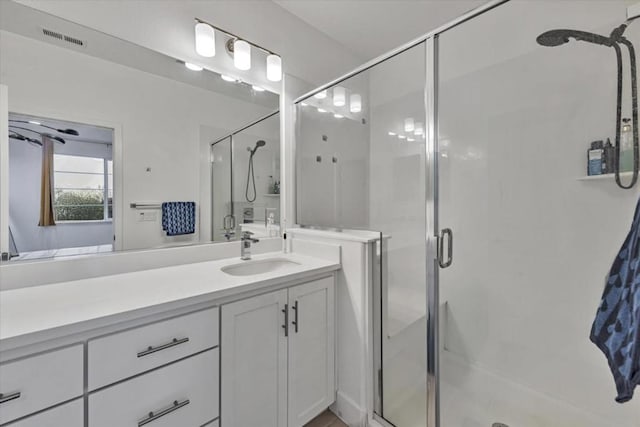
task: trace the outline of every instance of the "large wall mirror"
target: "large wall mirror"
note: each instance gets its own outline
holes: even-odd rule
[[[0,6],[0,85],[6,86],[6,129],[7,135],[0,139],[8,148],[8,193],[0,192],[0,202],[9,206],[0,222],[11,260],[29,260],[235,240],[244,229],[277,237],[279,230],[280,138],[279,95],[252,84],[205,69],[118,38],[11,1],[1,1]],[[219,53],[229,55],[223,36],[217,43]]]

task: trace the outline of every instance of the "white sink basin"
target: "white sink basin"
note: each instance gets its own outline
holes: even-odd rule
[[[246,276],[266,273],[284,270],[301,264],[282,258],[271,258],[269,259],[250,261],[244,261],[240,263],[227,266],[220,268],[225,273],[234,276]]]

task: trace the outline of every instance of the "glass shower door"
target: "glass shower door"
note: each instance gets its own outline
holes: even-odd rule
[[[640,423],[640,398],[620,405],[614,401],[617,392],[604,356],[588,338],[603,290],[605,277],[629,229],[639,190],[620,190],[611,174],[587,178],[587,152],[593,141],[613,141],[616,131],[616,104],[617,74],[615,51],[609,47],[568,38],[566,44],[553,47],[536,42],[539,35],[553,29],[572,29],[606,35],[625,21],[627,2],[621,0],[563,1],[510,1],[441,34],[438,38],[438,208],[439,226],[452,228],[456,238],[453,265],[439,272],[441,427],[476,426],[545,427],[637,427]],[[624,57],[623,117],[631,117],[628,56]],[[640,21],[630,23],[625,35],[635,45],[640,46]]]
[[[296,155],[297,223],[308,226],[375,231],[382,233],[371,274],[374,278],[373,301],[375,365],[371,373],[375,387],[375,411],[381,422],[387,422],[398,427],[424,427],[426,420],[426,317],[425,176],[425,99],[426,43],[419,43],[298,103],[296,129]],[[339,382],[350,374],[338,371]],[[342,319],[347,325],[351,319]]]

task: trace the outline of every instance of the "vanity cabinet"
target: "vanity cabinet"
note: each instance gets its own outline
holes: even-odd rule
[[[83,345],[76,345],[55,350],[9,362],[0,364],[0,425],[36,412],[73,399],[83,395],[83,378],[84,372]]]
[[[330,277],[232,303],[223,306],[221,318],[221,427],[300,427],[327,408],[335,399],[335,362],[334,278]]]
[[[84,427],[84,420],[83,399],[77,399],[72,402],[61,405],[56,407],[22,419],[18,421],[6,425],[6,427]]]
[[[89,427],[133,426],[168,427],[184,426],[189,427],[199,427],[218,417],[219,388],[218,371],[219,361],[217,348],[193,356],[159,369],[89,395],[88,410]]]

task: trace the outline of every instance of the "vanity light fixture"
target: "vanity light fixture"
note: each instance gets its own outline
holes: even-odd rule
[[[406,118],[404,121],[404,128],[405,132],[413,132],[415,128],[414,119],[412,118]]]
[[[346,101],[346,91],[344,87],[336,86],[333,90],[333,105],[337,107],[341,107],[345,105]]]
[[[238,81],[234,78],[227,75],[221,74],[223,75],[220,75],[223,80],[229,82],[234,82]]]
[[[234,48],[234,63],[235,67],[241,70],[249,70],[251,67],[251,47],[247,41],[237,39],[233,44]]]
[[[280,56],[273,54],[269,54],[266,59],[267,71],[266,70],[268,80],[276,82],[282,80],[282,65]]]
[[[322,91],[317,93],[313,96],[317,99],[325,99],[327,96],[327,91],[325,90]]]
[[[350,112],[355,113],[361,112],[362,108],[362,100],[361,95],[357,94],[352,94],[350,97]]]
[[[196,21],[195,30],[195,49],[197,53],[201,56],[206,57],[211,57],[215,56],[216,51],[215,46],[215,31],[213,27],[207,23]]]
[[[390,132],[392,131],[388,132],[388,135],[391,136],[396,136],[396,133],[394,132]]]
[[[266,59],[266,76],[269,81],[281,81],[282,77],[282,61],[280,56],[273,52],[261,46],[242,39],[237,35],[197,18],[195,20],[195,37],[196,51],[199,55],[207,57],[215,56],[215,31],[223,33],[227,38],[227,51],[233,55],[235,68],[246,71],[251,69],[251,52],[253,47],[267,54]]]
[[[203,69],[204,68],[200,66],[192,63],[186,62],[184,63],[185,67],[193,71],[202,71]]]
[[[340,114],[336,113],[335,115],[334,113],[334,118],[340,119],[344,118],[344,116]]]
[[[265,91],[265,89],[261,87],[256,85],[252,85],[252,89],[257,92],[261,92]]]

